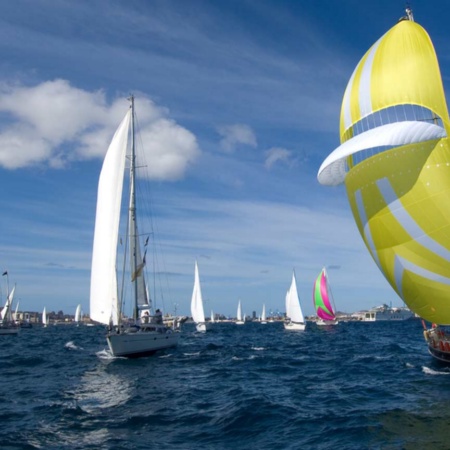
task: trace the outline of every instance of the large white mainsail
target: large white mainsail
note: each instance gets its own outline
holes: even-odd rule
[[[90,316],[92,320],[105,324],[113,323],[114,325],[118,323],[118,294],[116,268],[116,261],[119,225],[125,163],[125,157],[127,146],[131,114],[131,109],[122,121],[113,138],[107,152],[102,168],[99,180],[97,199],[97,204],[92,261],[90,299]]]
[[[195,263],[195,269],[194,284],[192,296],[191,301],[191,314],[193,319],[196,324],[197,331],[206,331],[205,318],[203,304],[199,274],[197,260]]]

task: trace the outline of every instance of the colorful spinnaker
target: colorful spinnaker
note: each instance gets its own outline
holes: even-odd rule
[[[410,309],[431,322],[450,325],[450,144],[449,139],[450,121],[437,58],[430,38],[425,30],[414,21],[411,10],[407,8],[407,14],[372,46],[357,65],[349,81],[343,99],[340,122],[341,145],[326,158],[318,172],[319,182],[326,185],[336,185],[344,182],[355,221],[362,237],[372,257],[390,284]]]
[[[330,323],[336,321],[336,317],[335,312],[332,305],[332,298],[330,289],[329,289],[326,271],[324,267],[314,283],[313,300],[315,309],[317,315],[319,319],[326,323]]]

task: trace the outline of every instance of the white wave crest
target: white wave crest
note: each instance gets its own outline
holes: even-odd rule
[[[73,341],[70,341],[65,344],[65,348],[73,350],[82,350],[83,348],[76,345],[75,345]]]
[[[450,372],[448,371],[437,371],[432,369],[425,366],[422,366],[422,370],[425,374],[432,375],[450,375]]]

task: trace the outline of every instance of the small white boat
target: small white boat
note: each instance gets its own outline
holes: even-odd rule
[[[207,328],[205,318],[203,304],[201,289],[198,267],[197,260],[195,263],[194,284],[193,291],[191,299],[191,314],[193,319],[196,324],[196,330],[199,332],[206,332]]]
[[[300,331],[305,331],[306,325],[302,311],[298,294],[295,275],[294,271],[292,277],[291,285],[286,295],[286,317],[287,319],[284,324],[284,328],[287,330]]]
[[[7,293],[6,302],[4,307],[1,312],[0,321],[0,335],[17,335],[20,330],[20,325],[14,320],[12,311],[13,305],[13,300],[16,286],[14,285],[13,289],[9,293],[9,283],[8,272],[6,271],[2,274],[7,277]]]
[[[78,304],[76,309],[75,314],[74,320],[77,325],[78,327],[81,319],[81,306],[82,305]]]
[[[263,324],[267,324],[266,315],[266,311],[265,304],[263,304],[262,312],[261,317],[260,323]]]
[[[235,323],[239,325],[243,325],[245,322],[245,320],[242,315],[241,308],[241,303],[240,299],[238,303],[237,314],[237,319]]]
[[[48,325],[48,317],[46,311],[46,307],[43,308],[42,317],[42,323],[44,327],[47,327]]]

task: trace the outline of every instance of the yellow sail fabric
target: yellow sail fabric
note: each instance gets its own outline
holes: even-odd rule
[[[442,324],[450,324],[450,141],[448,137],[440,140],[400,147],[371,157],[349,172],[345,180],[346,187],[352,211],[359,230],[367,247],[378,266],[397,293],[413,311],[429,321]]]
[[[447,131],[449,124],[448,113],[437,58],[431,41],[426,31],[417,23],[407,20],[402,20],[392,28],[371,47],[358,64],[348,84],[344,97],[341,111],[340,128],[341,143],[353,137],[353,126],[365,117],[389,107],[408,104],[421,106],[432,111],[441,118]]]
[[[411,309],[425,319],[440,324],[450,324],[450,158],[449,117],[437,59],[431,40],[425,30],[419,24],[406,20],[398,23],[374,44],[360,61],[351,77],[344,95],[340,121],[341,145],[324,161],[317,177],[321,183],[332,185],[344,181],[353,215],[361,235],[372,257],[392,287]],[[389,123],[377,123],[375,115],[406,105],[422,108],[426,116],[409,119],[393,116]],[[364,127],[359,127],[368,117],[374,124]]]

